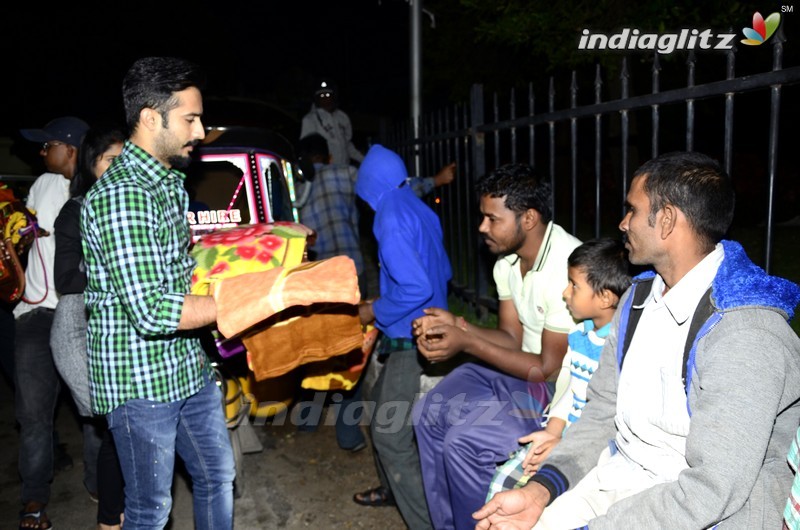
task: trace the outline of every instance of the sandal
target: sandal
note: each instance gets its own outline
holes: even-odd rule
[[[358,504],[365,506],[381,507],[386,506],[396,506],[395,500],[391,491],[386,488],[380,486],[361,493],[358,493],[353,496],[353,500]]]
[[[42,505],[38,510],[34,511],[27,507],[28,511],[24,509],[20,512],[20,517],[19,530],[51,530],[53,527],[52,523],[49,519],[44,509],[44,505]],[[33,526],[24,526],[22,521],[27,520],[36,524]]]

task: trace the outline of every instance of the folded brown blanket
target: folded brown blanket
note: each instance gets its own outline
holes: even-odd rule
[[[309,307],[297,306],[286,310],[263,322],[243,335],[242,340],[248,352],[248,363],[257,381],[281,375],[303,364],[324,360],[360,349],[364,338],[356,305],[346,304],[316,304]]]

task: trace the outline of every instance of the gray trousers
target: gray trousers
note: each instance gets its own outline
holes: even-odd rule
[[[372,408],[370,428],[381,484],[392,491],[404,521],[411,530],[424,530],[432,528],[423,488],[419,457],[411,421],[411,412],[420,387],[420,377],[422,369],[416,349],[391,352],[386,356],[384,365],[373,385],[365,380],[365,392]]]

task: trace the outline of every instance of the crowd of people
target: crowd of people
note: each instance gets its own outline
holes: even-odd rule
[[[432,177],[410,176],[400,155],[381,145],[372,145],[364,155],[354,147],[349,117],[336,107],[334,86],[327,80],[316,89],[312,109],[304,119],[297,150],[305,174],[300,205],[301,222],[317,233],[311,260],[347,255],[353,260],[364,298],[357,308],[361,325],[375,325],[382,333],[365,375],[339,408],[361,407],[363,413],[335,423],[339,447],[354,452],[368,447],[360,424],[367,417],[378,485],[352,497],[359,505],[396,507],[410,529],[744,528],[800,527],[800,339],[788,324],[800,299],[799,285],[767,274],[750,261],[740,244],[724,239],[734,216],[734,191],[727,173],[709,156],[691,152],[667,153],[644,163],[632,175],[620,237],[580,241],[553,221],[551,187],[527,164],[504,165],[479,178],[475,187],[482,219],[477,231],[496,260],[493,271],[498,297],[498,326],[483,328],[448,310],[448,283],[452,275],[440,220],[421,197],[456,178],[456,164],[448,164]],[[15,411],[19,426],[20,528],[52,529],[47,511],[58,443],[53,420],[62,380],[68,387],[81,417],[84,446],[84,487],[98,502],[99,528],[163,528],[169,519],[175,458],[181,457],[191,478],[195,528],[233,528],[235,465],[218,387],[196,330],[212,326],[218,317],[214,297],[189,294],[194,263],[189,252],[185,174],[193,149],[204,137],[201,69],[181,58],[147,57],[133,63],[122,82],[127,131],[66,116],[21,134],[39,144],[47,171],[34,182],[26,201],[49,236],[41,237],[28,256],[24,297],[13,312]],[[368,291],[359,225],[359,200],[372,212],[378,263],[378,293]],[[427,392],[421,392],[420,380],[432,365],[454,360],[457,366]],[[632,278],[630,264],[647,270]],[[374,413],[392,407],[392,417]]]

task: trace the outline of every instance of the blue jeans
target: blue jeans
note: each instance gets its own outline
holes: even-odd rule
[[[50,486],[53,476],[53,456],[54,442],[53,437],[54,415],[60,389],[59,377],[54,365],[49,342],[54,313],[52,309],[38,308],[21,315],[16,322],[15,375],[15,414],[20,427],[19,436],[19,471],[22,482],[21,499],[23,503],[34,501],[45,503],[49,502]]]
[[[176,450],[184,462],[192,480],[195,529],[231,529],[233,522],[233,497],[232,486],[235,473],[233,455],[223,413],[221,392],[214,382],[210,382],[197,393],[186,399],[165,403],[141,399],[130,400],[106,415],[114,439],[125,483],[125,530],[160,529],[167,524],[172,503],[171,491]]]

